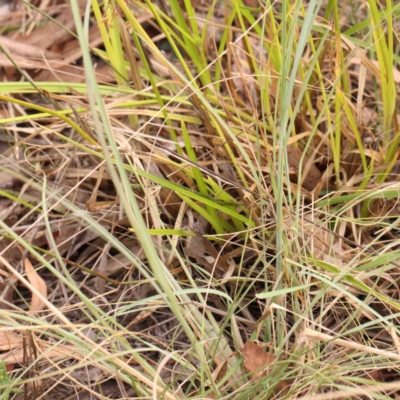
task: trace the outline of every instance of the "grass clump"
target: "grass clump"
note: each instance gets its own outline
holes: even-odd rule
[[[398,376],[399,340],[398,190],[398,32],[400,7],[396,2],[315,1],[302,2],[214,1],[126,2],[121,0],[85,3],[72,0],[56,10],[49,4],[22,4],[9,10],[9,22],[4,24],[1,95],[2,113],[0,254],[2,283],[0,341],[5,374],[0,383],[3,399],[35,398],[164,399],[272,399],[395,398],[400,395]]]

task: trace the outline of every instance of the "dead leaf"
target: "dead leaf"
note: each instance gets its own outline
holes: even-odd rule
[[[302,187],[307,190],[312,191],[318,184],[322,178],[322,174],[317,167],[313,163],[309,164],[310,157],[304,154],[304,156],[301,168],[302,180]],[[290,168],[294,170],[295,178],[296,176],[294,183],[296,183],[298,178],[299,172],[299,168],[301,160],[303,156],[303,151],[298,147],[292,146],[294,145],[289,145],[287,149],[288,155],[288,161]]]
[[[25,42],[34,46],[38,46],[41,49],[47,49],[54,43],[61,43],[71,38],[71,31],[75,31],[75,26],[72,11],[70,7],[65,7],[53,21],[49,21],[43,24],[32,31],[32,33],[25,38]],[[60,29],[60,25],[64,27],[64,29]],[[79,1],[80,6],[83,1]]]
[[[21,346],[22,342],[22,339],[18,336],[12,333],[5,331],[1,331],[0,334],[0,351],[5,351],[10,350],[16,347]]]
[[[55,349],[50,350],[45,347],[37,347],[38,352],[42,354],[44,358],[48,360],[59,357],[69,357],[73,356],[73,348],[67,348],[66,346],[62,347],[59,346]],[[22,364],[26,355],[26,350],[21,347],[17,350],[1,355],[1,362],[7,363],[18,364]],[[75,349],[76,354],[79,354],[77,349]],[[19,343],[22,344],[22,341]]]
[[[251,342],[247,342],[241,351],[244,357],[244,366],[247,371],[254,377],[260,378],[269,374],[271,370],[271,365],[276,359],[275,355],[264,351],[262,346],[260,346]]]
[[[213,374],[214,377],[216,382],[220,382],[226,375],[228,370],[228,362],[225,360],[217,366],[217,367]]]
[[[28,258],[25,258],[24,262],[25,270],[28,279],[31,285],[38,291],[39,291],[42,296],[47,299],[47,286],[45,282],[36,272]],[[41,298],[32,290],[32,298],[30,307],[31,311],[39,311],[44,308],[45,304]]]
[[[196,259],[196,260],[199,258],[203,258],[206,254],[206,250],[203,239],[201,236],[197,235],[193,237],[189,236],[186,241],[186,247],[185,247],[187,255]]]
[[[0,36],[0,45],[13,55],[18,55],[24,57],[30,58],[30,57],[38,59],[38,51],[37,47],[14,39],[9,38],[5,36]],[[59,58],[59,55],[47,50],[42,50],[41,55],[48,59],[55,59]]]
[[[208,239],[198,234],[196,236],[188,237],[186,243],[185,249],[187,256],[195,258],[197,263],[205,268],[209,272],[213,272],[217,276],[221,274],[226,272],[230,267],[228,260],[224,257],[220,257],[219,253]]]

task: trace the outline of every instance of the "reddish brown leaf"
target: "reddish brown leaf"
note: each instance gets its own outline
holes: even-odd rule
[[[13,348],[21,346],[22,340],[19,336],[7,331],[0,331],[0,351],[5,351],[13,349]]]
[[[314,164],[307,165],[310,158],[306,155],[304,155],[301,174],[306,176],[304,178],[302,175],[302,187],[307,190],[311,191],[315,188],[322,178],[322,174]],[[294,181],[296,184],[299,173],[300,162],[303,156],[303,151],[299,147],[295,147],[291,145],[287,147],[289,167],[293,169],[296,176],[296,180]]]
[[[258,345],[251,342],[247,342],[241,351],[244,357],[244,365],[245,369],[251,373],[253,377],[258,377],[266,376],[271,370],[271,364],[275,361],[276,357],[272,353],[268,353],[264,351],[262,347]]]
[[[25,270],[29,281],[33,287],[39,291],[42,296],[47,299],[47,286],[45,282],[36,272],[28,258],[27,257],[24,261]],[[36,293],[32,291],[32,298],[30,310],[35,311],[39,311],[43,309],[45,304],[42,300]]]

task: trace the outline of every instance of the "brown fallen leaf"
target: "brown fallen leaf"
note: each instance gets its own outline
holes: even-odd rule
[[[69,347],[65,346],[59,346],[54,349],[50,349],[46,345],[37,347],[38,354],[43,354],[43,358],[47,359],[47,360],[60,357],[73,357],[77,354],[79,354],[79,349],[72,346]],[[5,363],[20,364],[24,363],[24,357],[26,357],[26,350],[21,347],[1,355],[0,360]],[[19,343],[22,344],[22,341]]]
[[[251,342],[247,342],[241,351],[244,357],[244,366],[247,371],[252,375],[253,379],[259,379],[268,375],[272,372],[272,364],[276,361],[276,356],[271,353],[263,351],[263,346],[258,345]],[[275,394],[280,393],[287,393],[290,382],[285,380],[280,380],[276,385],[274,391]]]
[[[214,377],[216,382],[220,382],[226,375],[228,370],[228,364],[226,360],[219,364],[213,374]]]
[[[21,337],[10,332],[4,331],[0,331],[0,351],[8,351],[17,347],[21,346],[22,342],[22,338]]]
[[[55,43],[63,43],[73,36],[70,32],[75,30],[75,26],[71,7],[64,7],[60,11],[55,19],[47,21],[34,29],[28,36],[23,37],[21,33],[21,38],[27,43],[33,46],[37,46],[39,51],[50,48]],[[84,2],[81,0],[78,2],[81,9],[85,7]],[[61,25],[64,29],[60,29]]]
[[[218,252],[209,240],[198,234],[195,236],[187,238],[185,249],[187,255],[196,259],[196,262],[203,267],[209,272],[212,272],[218,275],[226,272],[229,268],[227,261],[224,257],[220,257]]]
[[[322,174],[319,170],[314,164],[308,165],[310,158],[306,155],[304,155],[301,174],[306,176],[302,176],[302,187],[307,190],[312,191],[318,184],[322,178]],[[299,172],[299,168],[300,162],[303,156],[303,151],[298,147],[292,146],[294,145],[289,145],[287,149],[288,155],[288,161],[290,168],[294,170],[295,176],[296,177],[294,183],[297,183]]]
[[[32,57],[38,58],[38,51],[37,47],[5,36],[0,36],[0,45],[9,51],[10,53],[24,57]],[[55,59],[59,58],[59,55],[47,50],[41,50],[41,54],[47,59]]]
[[[254,377],[260,378],[269,374],[271,370],[271,365],[276,359],[276,355],[264,351],[262,346],[260,346],[251,342],[247,342],[241,350],[244,357],[244,366],[247,371]]]
[[[24,262],[25,270],[28,279],[31,285],[38,291],[39,291],[42,296],[47,299],[47,286],[45,282],[36,272],[28,258],[25,258]],[[31,311],[39,311],[44,308],[45,304],[41,298],[32,290],[32,298],[30,307]]]
[[[10,356],[8,357],[2,354],[2,361],[12,363],[7,366],[7,370],[12,371],[16,352],[23,357],[24,352],[22,348],[22,343],[23,341],[21,336],[7,331],[0,331],[0,351],[9,351]],[[27,257],[24,261],[25,269],[28,279],[32,286],[36,288],[46,299],[47,297],[47,286],[41,277],[37,274],[29,260]],[[12,303],[13,286],[16,284],[16,280],[12,279],[12,284],[0,286],[3,292],[2,297],[5,302],[0,301],[0,308],[4,309],[8,309],[8,303]],[[20,260],[22,251],[15,246],[14,246],[7,250],[7,259],[11,262],[16,262]],[[43,309],[44,304],[36,293],[32,293],[31,310],[36,311]],[[9,239],[4,239],[1,243],[0,248],[5,250],[10,243]]]

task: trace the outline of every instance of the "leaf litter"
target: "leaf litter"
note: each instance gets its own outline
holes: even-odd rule
[[[364,153],[375,163],[373,174],[380,174],[387,164],[379,113],[372,87],[381,78],[378,63],[359,50],[349,61],[351,79],[365,89],[358,98],[349,100],[356,126],[362,134],[363,147],[358,147],[349,113],[339,121],[342,137],[340,174],[334,174],[334,156],[327,137],[330,132],[329,119],[335,117],[318,90],[310,86],[309,108],[299,111],[287,150],[289,173],[285,178],[284,195],[303,196],[304,210],[299,218],[289,211],[283,224],[290,251],[284,274],[276,275],[275,229],[273,187],[275,166],[270,162],[277,148],[269,124],[261,120],[258,105],[260,90],[257,69],[269,75],[271,105],[279,96],[273,56],[264,49],[256,30],[249,29],[248,43],[243,39],[238,20],[227,26],[232,4],[193,2],[197,27],[208,37],[206,55],[211,64],[217,57],[227,75],[210,100],[235,134],[235,142],[194,96],[165,106],[177,135],[178,146],[171,140],[166,122],[159,113],[159,104],[151,101],[153,93],[144,76],[138,50],[132,40],[132,54],[137,64],[143,92],[119,95],[113,92],[116,76],[104,52],[103,37],[94,18],[90,23],[88,38],[99,84],[112,84],[104,99],[120,150],[128,164],[197,193],[201,185],[185,151],[182,125],[174,122],[184,120],[196,154],[198,167],[210,171],[205,178],[215,199],[241,215],[252,218],[259,224],[249,235],[243,234],[245,227],[222,211],[216,213],[224,234],[215,234],[218,227],[207,221],[199,228],[192,220],[204,221],[200,199],[184,203],[174,190],[131,172],[129,177],[150,229],[174,228],[187,230],[189,236],[176,236],[172,245],[167,235],[159,235],[153,240],[170,273],[186,286],[188,281],[185,270],[189,269],[197,287],[208,291],[205,303],[193,302],[220,322],[232,351],[242,348],[243,361],[242,376],[248,375],[251,383],[275,378],[277,389],[271,396],[282,399],[291,385],[274,374],[286,361],[249,341],[257,321],[276,322],[274,310],[284,311],[288,330],[301,320],[300,327],[286,345],[288,355],[300,348],[306,349],[301,361],[312,366],[318,356],[321,368],[332,368],[331,376],[342,382],[346,361],[359,362],[358,354],[340,353],[343,358],[335,357],[336,345],[375,356],[376,370],[357,371],[357,378],[373,377],[387,383],[393,379],[387,370],[399,368],[382,360],[398,360],[391,349],[398,348],[398,332],[387,330],[382,321],[389,318],[398,326],[397,310],[388,299],[399,300],[397,261],[384,245],[388,241],[397,250],[398,233],[392,219],[398,216],[397,197],[383,197],[356,204],[342,202],[337,208],[313,210],[319,196],[353,195],[366,175],[360,167]],[[19,376],[22,368],[38,375],[51,371],[39,388],[24,388],[27,398],[54,398],[78,394],[76,400],[108,393],[109,398],[137,397],[136,390],[105,368],[100,370],[96,362],[82,368],[81,347],[59,336],[56,330],[66,328],[77,334],[77,327],[94,325],[92,340],[115,355],[121,346],[88,319],[87,307],[68,285],[33,256],[20,251],[4,227],[9,227],[34,247],[59,273],[66,265],[69,276],[79,290],[110,313],[118,324],[129,328],[131,346],[140,348],[144,336],[153,347],[187,354],[192,347],[173,314],[158,298],[148,279],[139,272],[134,262],[147,263],[140,245],[132,233],[109,172],[102,167],[93,149],[64,121],[50,115],[31,114],[38,112],[2,98],[2,116],[0,190],[9,196],[1,199],[2,235],[1,256],[30,282],[26,289],[5,267],[1,276],[1,308],[8,314],[17,310],[27,316],[36,315],[47,324],[33,332],[12,317],[0,329],[1,359],[8,364],[7,371]],[[14,98],[55,110],[63,107],[90,138],[96,138],[86,98],[77,83],[85,82],[81,50],[75,34],[70,3],[61,0],[57,3],[37,2],[44,14],[16,1],[1,6],[0,77],[3,82],[24,82],[24,89]],[[159,376],[178,393],[198,384],[189,380],[200,364],[193,359],[184,366],[174,359],[166,362],[160,352],[148,350],[146,362],[155,367],[165,366]],[[178,79],[173,69],[145,47],[150,66],[163,97],[175,94]],[[88,215],[128,249],[133,258],[118,253],[105,238],[93,232],[65,204],[66,200]],[[255,295],[271,290],[281,278],[288,286],[314,286],[310,292],[295,291],[280,304],[262,303]],[[150,11],[129,2],[141,25],[160,48],[165,44],[165,35]],[[231,396],[237,379],[229,376],[228,360],[216,358],[212,378],[228,386],[224,395]],[[383,294],[380,298],[367,298],[368,307],[361,303],[366,294],[355,285],[339,286],[341,274],[373,287]],[[63,93],[34,92],[28,81],[66,84]],[[365,190],[382,189],[397,184],[399,168],[396,159],[387,185],[371,180]],[[324,84],[335,81],[335,72],[328,51],[321,63]],[[323,393],[327,389],[316,384],[301,366],[295,379],[307,381],[311,392]],[[39,182],[46,176],[48,230],[42,211],[43,185],[34,185],[35,178]],[[167,47],[161,51],[179,71],[184,72],[173,49]],[[227,296],[242,293],[238,307],[232,310],[220,290]],[[246,156],[262,173],[259,181],[253,180]],[[219,57],[217,49],[228,33],[227,57]],[[330,335],[303,328],[315,318],[315,327],[323,327]],[[358,327],[346,342],[333,336]],[[39,368],[25,356],[30,350],[41,359]],[[317,281],[318,273],[330,278],[334,286],[326,290],[327,281]],[[309,315],[295,315],[300,310],[306,310],[312,300],[315,306]],[[132,115],[140,119],[143,129],[132,129]],[[304,65],[310,65],[311,53],[309,48],[303,55]],[[55,306],[59,314],[48,311],[43,298]],[[243,2],[249,8],[258,8],[258,1]],[[271,25],[266,42],[272,40],[275,26]],[[178,147],[184,158],[170,156]],[[266,199],[271,204],[259,206],[258,198]],[[397,68],[393,68],[394,82],[399,83]],[[140,369],[128,356],[123,361]],[[313,271],[308,277],[300,266]],[[312,347],[319,341],[321,354]],[[315,116],[324,115],[315,127]],[[358,328],[370,322],[372,329]],[[87,2],[79,1],[82,13]],[[126,106],[137,101],[137,109]],[[253,196],[261,186],[261,197]],[[362,344],[376,341],[377,347]],[[55,192],[65,200],[48,195]],[[320,294],[325,290],[328,304]],[[152,389],[145,379],[140,383]]]

